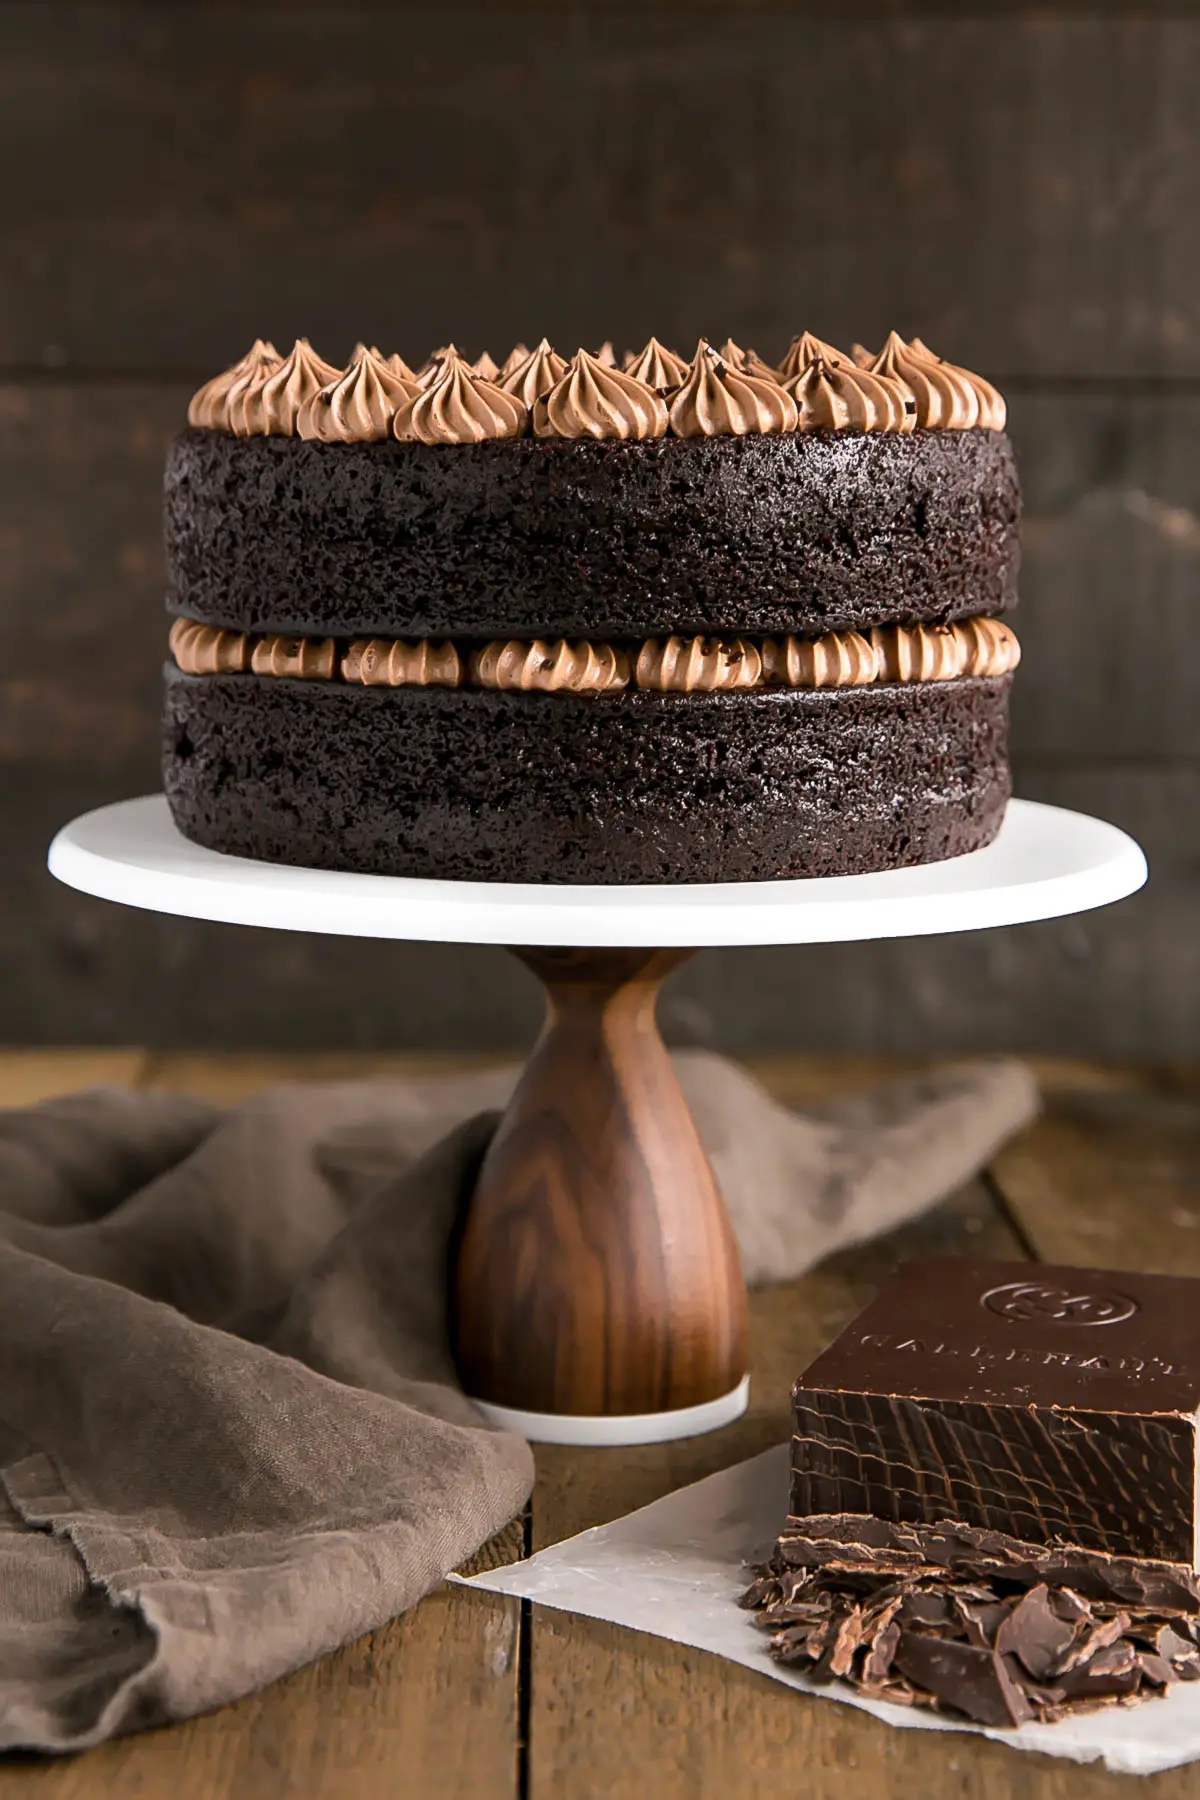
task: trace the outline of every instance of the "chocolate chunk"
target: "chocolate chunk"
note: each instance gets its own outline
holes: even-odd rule
[[[885,1525],[935,1525],[944,1520],[1051,1549],[1071,1545],[1122,1557],[1187,1565],[1197,1562],[1197,1414],[1200,1407],[1200,1280],[937,1257],[906,1265],[844,1333],[803,1374],[794,1388],[793,1516],[866,1515]],[[861,1538],[855,1555],[865,1562],[900,1547],[883,1537]]]
[[[1155,1611],[1194,1614],[1200,1611],[1200,1582],[1190,1566],[1142,1558],[1120,1557],[1065,1545],[1041,1546],[1002,1533],[944,1520],[928,1526],[893,1523],[862,1515],[820,1516],[801,1519],[792,1517],[778,1543],[778,1556],[789,1565],[820,1569],[835,1560],[867,1569],[930,1576],[952,1567],[963,1581],[973,1576],[984,1581],[1002,1577],[1026,1588],[1044,1580],[1056,1593],[1056,1608],[1064,1591],[1073,1589],[1095,1601],[1109,1601]]]
[[[1170,1623],[1162,1625],[1154,1635],[1153,1646],[1156,1653],[1170,1661],[1193,1658],[1197,1654],[1195,1645],[1190,1639],[1182,1636]]]
[[[1086,1664],[1073,1668],[1055,1679],[1054,1688],[1068,1699],[1117,1696],[1134,1692],[1139,1686],[1138,1655],[1126,1644],[1114,1644],[1097,1651]]]
[[[994,1651],[902,1629],[895,1655],[895,1666],[918,1687],[930,1691],[945,1707],[963,1714],[981,1724],[1002,1727],[1016,1726],[1033,1716],[1031,1706],[1014,1681],[1005,1660]]]
[[[825,1680],[840,1676],[871,1697],[936,1708],[1002,1727],[1153,1697],[1176,1681],[1200,1679],[1200,1576],[1197,1572],[1196,1447],[1200,1375],[1200,1282],[941,1259],[908,1269],[806,1373],[795,1389],[793,1507],[772,1560],[751,1593],[774,1654]],[[799,1604],[820,1609],[798,1621]]]
[[[900,1605],[900,1615],[904,1626],[948,1627],[955,1623],[955,1610],[951,1597],[945,1591],[921,1589],[905,1594]]]
[[[1023,1595],[1000,1623],[994,1639],[997,1652],[1014,1654],[1031,1676],[1038,1680],[1045,1680],[1058,1673],[1075,1640],[1075,1627],[1057,1616],[1051,1604],[1049,1589],[1040,1583]]]
[[[954,1595],[955,1610],[964,1628],[967,1641],[978,1647],[990,1647],[996,1640],[998,1628],[1011,1610],[1011,1603],[1004,1601],[987,1601],[959,1592]]]
[[[829,1673],[834,1676],[843,1677],[852,1671],[854,1655],[863,1638],[863,1616],[859,1608],[855,1607],[840,1620],[828,1657]]]
[[[863,1663],[862,1680],[864,1691],[883,1682],[891,1667],[902,1628],[898,1619],[890,1612],[877,1628],[871,1640],[869,1652]]]

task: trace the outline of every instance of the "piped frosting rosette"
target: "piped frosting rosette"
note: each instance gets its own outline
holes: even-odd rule
[[[331,445],[378,442],[390,437],[434,446],[526,436],[635,442],[671,435],[685,438],[822,431],[1002,430],[1006,416],[1004,399],[987,380],[934,354],[919,338],[907,340],[892,331],[877,354],[856,345],[849,354],[806,330],[794,337],[777,369],[728,337],[719,351],[702,338],[690,362],[653,336],[640,351],[627,351],[620,366],[610,343],[565,359],[544,337],[532,348],[517,344],[500,365],[486,350],[471,362],[450,343],[439,347],[415,370],[400,356],[358,343],[345,370],[328,363],[302,337],[284,358],[267,339],[257,339],[245,356],[198,389],[187,409],[191,426],[242,436],[297,436]]]

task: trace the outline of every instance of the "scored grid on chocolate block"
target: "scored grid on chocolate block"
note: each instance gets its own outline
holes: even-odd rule
[[[1200,1403],[1200,1281],[941,1258],[908,1265],[798,1380],[794,1389],[792,1515],[856,1513],[914,1525],[952,1519],[1037,1542],[1066,1541],[1092,1549],[1197,1564],[1197,1408]]]

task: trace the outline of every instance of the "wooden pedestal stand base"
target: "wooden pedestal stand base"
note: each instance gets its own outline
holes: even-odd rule
[[[465,1384],[498,1422],[556,1442],[633,1443],[713,1429],[745,1408],[745,1293],[736,1249],[715,1183],[653,1020],[657,985],[688,950],[517,950],[549,990],[547,1025],[485,1161],[464,1233],[457,1276],[458,1352]],[[1146,878],[1145,857],[1113,826],[1056,808],[1013,800],[998,838],[987,849],[942,863],[854,877],[671,888],[527,886],[364,875],[256,862],[203,849],[175,831],[164,797],[157,795],[98,809],[63,828],[50,848],[49,867],[61,881],[102,898],[204,920],[369,938],[478,943],[678,942],[699,946],[829,943],[987,928],[1061,916],[1110,903],[1136,890]]]
[[[521,949],[513,952],[546,983],[547,1021],[483,1164],[462,1236],[457,1271],[457,1356],[465,1389],[507,1423],[512,1412],[561,1416],[566,1431],[537,1431],[572,1441],[628,1441],[681,1434],[736,1416],[745,1407],[746,1295],[737,1248],[716,1182],[654,1020],[660,980],[691,953],[686,950],[604,949]],[[674,1427],[644,1428],[645,1415],[681,1414]],[[572,1433],[570,1420],[600,1428]]]

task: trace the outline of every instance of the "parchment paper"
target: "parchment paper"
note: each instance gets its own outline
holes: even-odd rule
[[[785,1444],[674,1493],[611,1524],[585,1532],[515,1564],[468,1578],[466,1585],[528,1598],[544,1605],[610,1621],[717,1654],[802,1691],[863,1709],[899,1728],[952,1731],[979,1731],[1016,1749],[1038,1751],[1080,1762],[1100,1760],[1113,1771],[1146,1775],[1200,1758],[1200,1683],[1175,1685],[1165,1696],[1131,1708],[1116,1706],[1051,1725],[1029,1723],[1016,1730],[983,1728],[914,1709],[866,1700],[844,1683],[817,1685],[800,1672],[777,1665],[767,1654],[767,1637],[735,1602],[748,1583],[747,1564],[767,1558],[787,1510],[789,1447]]]

